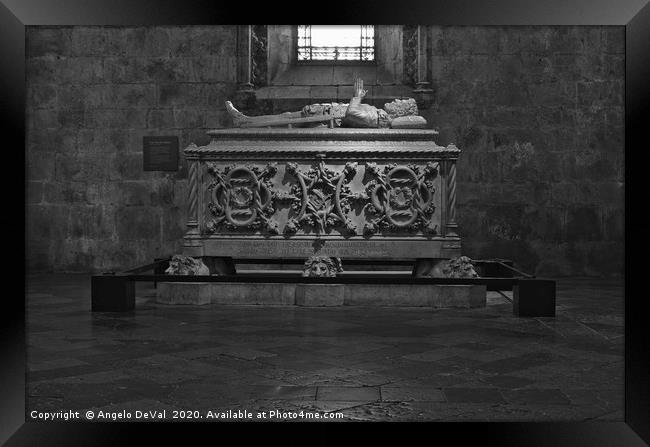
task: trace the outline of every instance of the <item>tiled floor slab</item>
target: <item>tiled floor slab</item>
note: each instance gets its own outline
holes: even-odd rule
[[[142,409],[256,410],[341,412],[341,420],[442,420],[623,420],[623,287],[621,282],[586,279],[558,281],[557,318],[517,318],[512,315],[512,305],[497,293],[489,293],[486,309],[441,309],[362,307],[322,308],[243,306],[174,306],[155,304],[155,290],[146,284],[137,284],[136,311],[127,313],[90,313],[90,277],[82,275],[30,275],[27,279],[27,341],[28,345],[27,410]]]

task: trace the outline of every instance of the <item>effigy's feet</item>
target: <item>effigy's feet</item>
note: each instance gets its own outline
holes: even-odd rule
[[[233,105],[231,101],[226,101],[225,104],[228,112],[232,119],[235,126],[240,127],[244,123],[250,121],[250,118],[237,110]]]

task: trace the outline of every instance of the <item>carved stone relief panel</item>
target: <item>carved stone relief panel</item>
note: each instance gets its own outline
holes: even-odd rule
[[[348,183],[357,172],[357,162],[348,162],[342,170],[336,171],[327,167],[322,159],[317,165],[307,172],[300,170],[297,163],[291,162],[286,164],[286,172],[294,176],[298,182],[293,184],[289,193],[284,195],[282,199],[290,201],[294,214],[286,224],[284,232],[289,235],[294,234],[302,227],[309,226],[313,228],[317,234],[325,233],[330,227],[339,227],[342,234],[356,235],[356,226],[347,216],[351,209],[351,201],[366,199],[364,195],[351,193]]]
[[[256,166],[245,166],[229,165],[222,167],[215,163],[207,162],[207,172],[214,178],[207,185],[209,196],[207,207],[210,216],[206,223],[206,228],[209,233],[219,232],[221,226],[229,230],[245,229],[250,230],[261,230],[273,234],[278,234],[278,224],[273,218],[274,211],[273,204],[276,193],[270,180],[277,172],[276,164],[270,163],[263,168]]]
[[[379,163],[374,161],[348,162],[318,158],[310,160],[301,160],[272,163],[231,164],[213,161],[205,161],[204,222],[200,226],[205,234],[242,234],[283,235],[286,239],[296,235],[318,237],[326,235],[331,236],[372,238],[387,235],[409,236],[414,235],[429,237],[438,236],[441,224],[440,213],[438,162],[404,163],[385,161]]]
[[[364,227],[364,234],[371,235],[381,231],[397,231],[401,230],[420,231],[424,234],[435,235],[438,231],[438,225],[432,223],[432,217],[435,211],[433,200],[435,192],[433,181],[438,176],[438,163],[431,162],[424,166],[388,164],[382,169],[378,167],[376,163],[368,163],[366,173],[375,178],[366,184],[370,202],[366,207],[371,217],[367,221]]]

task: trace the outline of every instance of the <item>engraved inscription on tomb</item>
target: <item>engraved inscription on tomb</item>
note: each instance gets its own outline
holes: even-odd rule
[[[218,240],[218,247],[220,252],[237,257],[246,257],[264,255],[292,258],[297,257],[305,257],[313,255],[322,255],[354,258],[375,257],[386,257],[395,254],[395,242],[389,241],[370,241],[362,240],[356,241],[326,240],[266,240],[244,241]]]

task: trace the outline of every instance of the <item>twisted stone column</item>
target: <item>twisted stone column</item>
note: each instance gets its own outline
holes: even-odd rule
[[[447,179],[446,177],[447,185],[446,192],[447,198],[446,205],[446,236],[454,237],[458,236],[458,226],[456,222],[456,159],[447,160]]]
[[[189,235],[198,234],[198,209],[199,187],[199,164],[198,160],[189,160],[189,174],[188,179],[189,183],[188,196],[188,217],[187,224],[188,230],[187,234]]]

